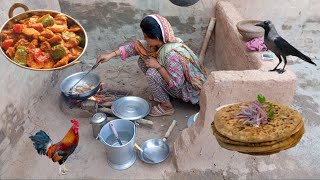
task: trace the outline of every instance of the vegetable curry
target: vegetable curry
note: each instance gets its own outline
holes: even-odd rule
[[[53,16],[49,14],[41,16],[34,15],[34,16],[18,21],[18,23],[13,24],[11,28],[3,30],[0,35],[1,47],[8,57],[15,62],[21,65],[37,69],[49,69],[67,65],[70,62],[78,58],[82,52],[85,44],[85,39],[82,31],[80,27],[76,25],[68,26],[68,17],[62,14],[58,14]]]

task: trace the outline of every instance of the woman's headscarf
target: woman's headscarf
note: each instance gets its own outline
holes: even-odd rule
[[[182,41],[174,36],[174,32],[172,28],[170,23],[163,17],[158,14],[152,14],[154,15],[149,15],[147,16],[151,17],[156,20],[159,25],[161,29],[163,39],[164,43],[175,43],[180,42]]]

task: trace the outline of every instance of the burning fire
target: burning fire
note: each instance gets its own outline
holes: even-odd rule
[[[87,99],[92,100],[97,102],[97,99],[93,96],[92,96]]]
[[[116,98],[112,96],[108,96],[97,94],[96,94],[88,98],[88,99],[96,102],[99,103],[111,102],[115,100],[116,100]]]
[[[72,105],[72,106],[79,107],[86,110],[91,110],[96,111],[96,108],[107,108],[111,107],[113,102],[117,99],[121,97],[126,96],[130,93],[129,92],[120,90],[105,90],[105,89],[102,85],[107,83],[101,83],[98,92],[85,100],[76,100],[68,99],[69,103],[73,104]]]

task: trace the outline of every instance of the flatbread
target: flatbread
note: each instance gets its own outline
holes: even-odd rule
[[[216,112],[214,119],[214,124],[217,131],[223,136],[231,140],[239,142],[250,143],[258,143],[274,141],[285,139],[291,136],[294,132],[294,131],[302,121],[302,118],[298,112],[284,105],[277,104],[272,102],[274,108],[275,114],[272,120],[265,124],[258,127],[254,127],[250,125],[244,124],[245,119],[239,119],[235,117],[241,112],[240,106],[248,105],[252,102],[246,102],[244,103],[232,104],[232,105],[225,107]]]
[[[269,151],[257,153],[247,153],[245,154],[256,155],[269,155],[277,153],[281,151],[282,150],[276,150],[272,151]],[[302,135],[300,138],[296,140],[297,141],[292,143],[294,144],[289,145],[289,146],[282,149],[283,150],[285,150],[293,147],[297,145],[302,137]]]
[[[270,151],[260,152],[241,152],[243,153],[253,155],[269,155],[277,153],[283,150],[285,150],[293,147],[297,145],[302,137],[302,136],[301,134],[300,138],[299,138],[295,141],[291,142],[293,143],[285,147],[281,147],[281,148]]]
[[[278,152],[292,147],[296,145],[300,140],[304,132],[304,127],[302,127],[299,131],[283,141],[277,143],[269,146],[261,146],[257,147],[247,146],[234,145],[222,142],[218,140],[219,145],[229,150],[236,151],[244,153],[253,154],[258,154],[262,155],[272,153]]]
[[[273,141],[264,142],[258,143],[248,143],[235,141],[221,135],[216,129],[213,121],[212,126],[213,133],[218,140],[225,143],[234,145],[251,146],[255,147],[260,146],[267,146],[275,144],[278,142],[282,141],[286,139],[287,139],[287,137]],[[292,133],[293,134],[297,133],[304,125],[302,120],[301,122]]]

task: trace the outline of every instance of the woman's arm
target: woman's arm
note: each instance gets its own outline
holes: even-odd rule
[[[161,75],[165,81],[169,84],[170,78],[170,76],[166,69],[160,65],[156,59],[152,57],[148,57],[150,58],[145,62],[147,67],[151,68],[155,68]]]
[[[108,61],[115,57],[120,55],[120,50],[116,50],[110,53],[104,53],[100,55],[97,59],[96,63],[98,64],[99,63],[103,63]]]
[[[136,51],[135,50],[134,46],[134,42],[132,42],[125,45],[121,46],[116,50],[115,50],[110,53],[104,53],[100,55],[97,59],[97,63],[103,63],[108,61],[115,57],[120,56],[122,60],[124,60],[129,57],[138,55]]]
[[[165,68],[161,66],[155,58],[150,57],[150,58],[146,63],[147,67],[155,68],[160,73],[162,77],[166,82],[169,86],[169,87],[173,87],[173,86],[177,87],[181,87],[185,81],[184,73],[183,72],[183,68],[178,56],[177,53],[174,52],[170,52],[165,56],[166,60]]]
[[[159,64],[158,68],[155,69],[160,73],[162,77],[166,82],[168,85],[170,82],[170,76],[167,70]]]
[[[127,58],[138,55],[138,54],[135,49],[134,44],[134,42],[131,42],[125,45],[121,46],[120,46],[118,50],[119,50],[119,55],[120,55],[122,60],[125,60]]]

